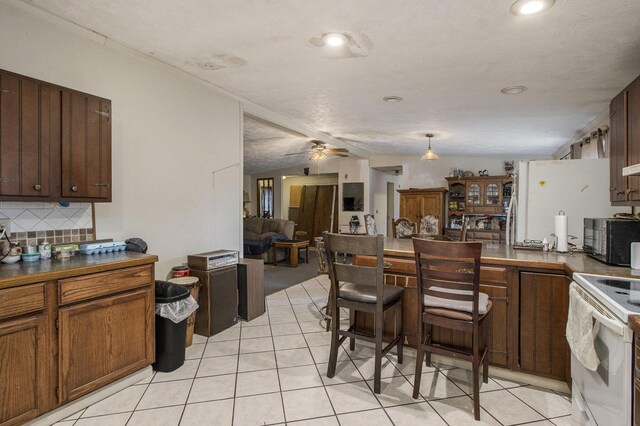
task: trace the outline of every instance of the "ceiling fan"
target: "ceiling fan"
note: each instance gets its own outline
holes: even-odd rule
[[[317,140],[311,140],[312,146],[310,150],[302,151],[301,152],[285,154],[287,156],[303,154],[311,154],[310,159],[315,160],[320,160],[326,158],[327,155],[332,155],[342,157],[348,157],[348,149],[344,148],[328,148],[324,142]]]

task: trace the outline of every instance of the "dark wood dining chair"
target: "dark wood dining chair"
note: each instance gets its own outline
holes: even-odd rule
[[[483,382],[488,383],[488,361],[486,356],[488,351],[485,340],[487,320],[491,307],[491,302],[486,294],[479,292],[480,261],[482,248],[482,242],[450,242],[418,239],[414,237],[413,242],[415,255],[419,294],[418,301],[418,334],[422,343],[418,345],[417,354],[413,398],[418,398],[422,368],[422,360],[426,353],[426,364],[430,366],[432,353],[449,356],[470,361],[472,365],[474,418],[480,420],[479,389],[479,366],[483,366]],[[432,326],[457,330],[471,334],[472,347],[468,349],[448,346],[432,341]]]
[[[381,383],[381,370],[382,358],[391,348],[396,347],[398,362],[402,364],[403,356],[402,297],[404,288],[384,284],[383,236],[356,236],[345,234],[335,234],[324,232],[323,236],[331,281],[330,304],[332,314],[331,323],[331,343],[327,377],[332,378],[335,374],[338,351],[340,346],[346,338],[350,338],[350,351],[355,349],[355,339],[360,339],[375,344],[374,393],[380,393]],[[395,307],[396,337],[383,348],[384,312]],[[355,330],[357,311],[374,314],[374,335],[361,333]],[[376,260],[374,266],[361,266],[336,261],[336,253],[347,253],[352,257],[357,255],[374,256]],[[340,329],[340,316],[341,308],[349,308],[349,329]]]
[[[467,233],[470,219],[468,216],[464,216],[462,223],[459,242],[463,242],[467,241]]]

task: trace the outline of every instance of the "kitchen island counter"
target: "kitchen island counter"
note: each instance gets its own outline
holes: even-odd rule
[[[482,265],[489,265],[493,264],[514,266],[524,268],[532,268],[558,271],[571,275],[575,272],[614,276],[633,277],[632,269],[628,267],[608,265],[593,258],[581,252],[571,253],[544,252],[538,251],[515,249],[504,244],[490,244],[484,243],[482,250]],[[384,245],[384,251],[386,256],[414,258],[412,239],[396,239],[385,236]]]

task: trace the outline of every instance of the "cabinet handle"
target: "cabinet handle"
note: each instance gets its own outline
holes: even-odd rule
[[[16,93],[13,91],[8,89],[2,88],[0,86],[0,92],[3,93]]]
[[[33,187],[34,190],[38,191],[42,190],[40,189],[42,188],[40,184],[35,184]]]
[[[13,182],[17,179],[13,178],[0,178],[0,183],[5,182],[5,183],[12,182]]]
[[[624,191],[620,191],[616,192],[616,195],[623,195],[624,193]]]
[[[110,184],[108,183],[96,183],[92,184],[92,186],[99,187],[101,187],[110,188]]]
[[[630,194],[638,191],[635,190],[627,189],[626,192],[627,196],[628,195]]]
[[[618,188],[614,187],[611,187],[610,186],[609,191],[614,191]]]
[[[388,270],[386,269],[390,269],[393,265],[391,262],[385,261],[383,263],[383,269]]]
[[[102,111],[96,110],[93,112],[103,117],[109,118],[110,116],[109,112]]]
[[[72,186],[71,189],[72,192],[76,192],[78,191],[78,187],[76,186]]]

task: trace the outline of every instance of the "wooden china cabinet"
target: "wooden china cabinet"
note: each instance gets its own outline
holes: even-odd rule
[[[420,227],[420,221],[424,216],[431,215],[436,217],[439,222],[439,233],[442,234],[445,226],[446,216],[446,200],[447,188],[411,188],[398,190],[400,197],[400,217],[408,218],[412,222],[416,223],[418,231]]]
[[[505,241],[506,211],[512,194],[513,184],[513,178],[509,176],[480,176],[476,177],[446,177],[449,187],[448,210],[448,221],[445,234],[455,239],[459,238],[460,230],[465,216],[470,218],[467,239],[471,240],[501,242]]]

